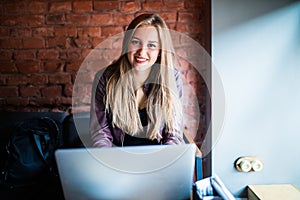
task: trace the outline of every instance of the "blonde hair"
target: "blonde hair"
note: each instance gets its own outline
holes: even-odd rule
[[[138,105],[135,99],[134,83],[132,71],[132,67],[127,59],[128,45],[137,29],[143,26],[149,25],[155,27],[159,35],[160,51],[160,55],[155,63],[152,67],[149,77],[150,83],[152,87],[148,96],[146,110],[147,110],[148,124],[146,137],[150,139],[161,138],[159,131],[165,124],[168,134],[174,131],[176,115],[181,115],[181,103],[179,99],[174,72],[174,66],[176,63],[175,55],[170,33],[165,22],[157,14],[142,14],[134,19],[129,25],[123,39],[122,53],[116,64],[116,68],[113,74],[110,78],[107,85],[106,110],[112,114],[112,123],[123,131],[133,136],[136,136],[143,131],[143,127],[140,121],[138,110]]]

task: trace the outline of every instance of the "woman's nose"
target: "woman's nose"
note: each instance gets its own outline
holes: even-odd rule
[[[142,54],[147,52],[148,50],[149,49],[145,46],[141,46],[137,49],[137,53]]]

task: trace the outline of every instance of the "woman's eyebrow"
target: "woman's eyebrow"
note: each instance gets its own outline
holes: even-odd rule
[[[154,41],[151,40],[147,42],[152,43],[159,43],[159,42],[154,40]],[[141,39],[137,37],[132,37],[132,39],[140,40],[141,42]]]
[[[160,43],[157,41],[149,41],[149,43]]]

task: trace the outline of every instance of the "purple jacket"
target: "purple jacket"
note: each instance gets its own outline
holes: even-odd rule
[[[123,146],[124,132],[117,127],[113,127],[111,121],[111,115],[106,112],[105,108],[106,86],[108,81],[116,67],[114,64],[109,66],[104,70],[103,74],[99,73],[97,74],[95,79],[92,99],[90,129],[91,135],[93,142],[93,147],[111,147],[114,145],[119,146]],[[158,143],[165,144],[179,144],[184,143],[182,129],[182,116],[176,116],[175,130],[179,130],[170,134],[167,134],[165,127],[161,127],[160,132],[163,138],[157,138]],[[182,96],[182,82],[180,74],[176,69],[174,73],[179,94],[180,99]],[[148,94],[150,89],[148,84],[145,83],[144,88],[146,95]]]

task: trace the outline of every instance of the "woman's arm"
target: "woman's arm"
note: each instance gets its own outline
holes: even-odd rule
[[[92,92],[92,97],[90,123],[90,131],[93,143],[93,147],[111,147],[112,145],[113,137],[111,133],[110,125],[105,107],[106,90],[107,78],[108,80],[106,70],[102,75],[101,71],[94,77],[96,77],[94,81]]]

